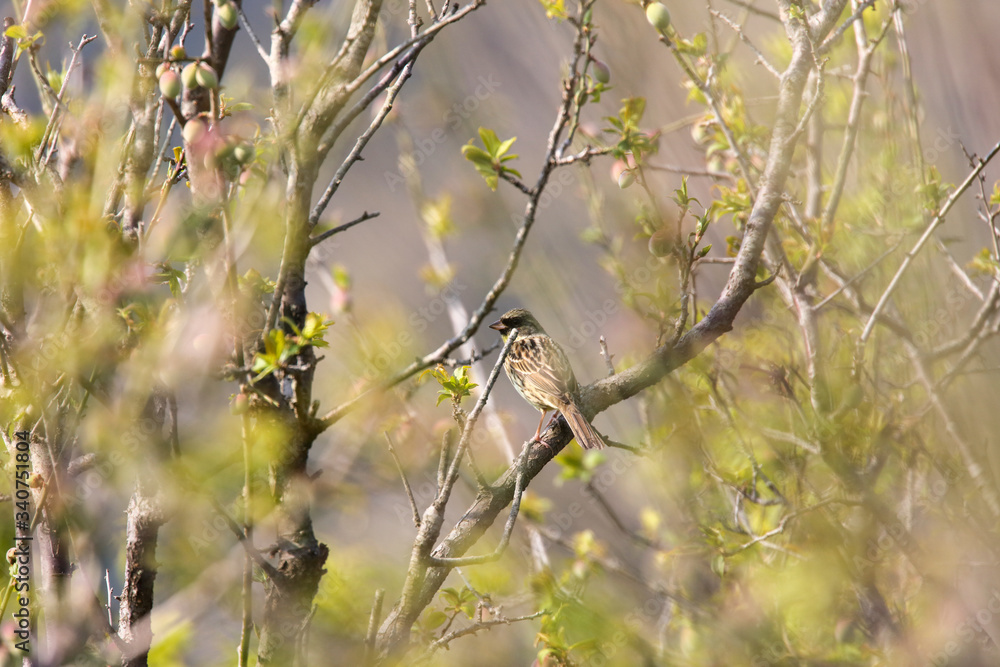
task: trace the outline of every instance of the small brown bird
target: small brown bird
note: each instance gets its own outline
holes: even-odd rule
[[[519,335],[512,345],[505,360],[505,370],[514,387],[523,398],[543,414],[533,439],[538,441],[546,414],[553,410],[560,412],[566,420],[580,445],[586,449],[604,448],[602,437],[586,419],[577,405],[578,384],[568,360],[560,346],[545,332],[531,313],[525,309],[517,308],[507,312],[496,322],[489,327],[500,332],[505,342],[512,329],[517,329]]]

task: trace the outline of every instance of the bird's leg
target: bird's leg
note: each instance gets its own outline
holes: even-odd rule
[[[549,444],[545,442],[540,438],[542,427],[545,417],[548,413],[548,411],[542,411],[541,419],[540,420],[536,432],[531,441],[532,442],[537,442],[545,447],[551,451],[551,448]],[[558,413],[553,413],[553,420]]]
[[[542,410],[541,417],[538,426],[532,440],[533,441],[541,442],[540,438],[542,426],[543,423],[548,411]]]
[[[560,412],[554,411],[550,417],[544,428],[547,430],[552,424],[560,415]]]

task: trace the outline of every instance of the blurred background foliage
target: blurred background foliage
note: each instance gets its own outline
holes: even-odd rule
[[[510,548],[498,563],[457,569],[414,628],[411,658],[432,664],[727,665],[990,665],[1000,660],[1000,571],[997,567],[997,304],[996,167],[986,167],[904,278],[862,353],[858,337],[901,260],[971,167],[1000,137],[997,91],[985,84],[1000,71],[1000,55],[991,47],[1000,7],[991,1],[901,3],[907,50],[890,14],[896,3],[879,0],[862,16],[874,50],[840,206],[823,219],[852,102],[859,51],[851,27],[823,58],[822,137],[802,136],[771,237],[794,271],[752,297],[732,332],[658,385],[595,419],[603,434],[638,449],[584,454],[572,444],[531,485]],[[223,379],[232,355],[232,321],[262,324],[284,242],[282,152],[268,124],[273,100],[265,65],[241,30],[221,89],[229,109],[219,140],[250,151],[240,161],[213,149],[203,159],[229,160],[229,230],[192,195],[172,152],[182,139],[164,110],[140,253],[126,248],[105,199],[115,185],[136,87],[158,96],[153,76],[137,77],[133,50],[156,3],[96,4],[122,42],[86,45],[72,74],[66,44],[98,30],[88,2],[47,2],[36,14],[33,68],[21,61],[13,81],[25,119],[0,119],[0,146],[9,164],[48,161],[61,179],[5,198],[0,229],[5,343],[0,421],[7,435],[42,422],[62,463],[95,454],[76,475],[60,475],[58,523],[71,537],[74,573],[59,596],[63,610],[39,607],[40,623],[79,611],[80,645],[75,664],[104,664],[112,652],[91,620],[93,600],[122,587],[125,511],[138,470],[154,470],[171,515],[160,533],[151,665],[230,665],[240,630],[242,549],[212,502],[241,517],[244,470],[238,385]],[[739,156],[757,179],[767,157],[777,82],[758,59],[784,69],[791,51],[772,2],[667,2],[688,63],[711,83],[738,152],[635,2],[600,0],[593,8],[594,54],[610,73],[581,117],[581,135],[622,153],[559,171],[540,203],[538,220],[501,308],[526,306],[565,348],[582,383],[607,374],[600,336],[620,371],[668,340],[685,305],[692,323],[704,316],[724,283],[753,201]],[[323,413],[453,336],[456,303],[474,309],[506,263],[524,197],[502,180],[494,193],[462,151],[488,128],[518,157],[506,164],[530,182],[544,153],[573,34],[559,2],[509,0],[484,7],[430,45],[383,127],[350,172],[317,232],[376,209],[381,215],[316,246],[309,260],[309,309],[326,323],[313,394]],[[361,664],[374,591],[384,588],[388,607],[401,589],[415,533],[411,510],[384,435],[389,433],[421,511],[434,496],[441,439],[454,426],[452,401],[438,401],[441,384],[428,374],[367,399],[316,441],[303,491],[312,503],[316,535],[331,548],[308,633],[313,663]],[[350,3],[316,3],[301,24],[288,81],[293,99],[308,95],[350,22]],[[476,463],[488,480],[504,472],[536,417],[502,378],[490,398],[497,410],[472,440]],[[144,450],[136,399],[162,386],[177,394],[180,458]],[[252,479],[259,545],[273,538],[269,469],[289,435],[280,425],[257,423]],[[377,56],[408,35],[406,3],[387,2],[372,50]],[[801,287],[817,310],[819,338],[811,351],[786,293]],[[464,472],[445,523],[457,522],[477,492],[471,472]],[[440,643],[447,634],[478,622],[546,613]],[[265,4],[246,5],[247,21],[266,37],[273,21]],[[241,270],[236,303],[225,290],[224,256],[229,251]],[[259,354],[255,373],[281,366],[283,339]],[[68,77],[57,127],[46,124],[64,76]],[[353,142],[342,143],[321,173],[325,184]],[[818,156],[821,193],[810,203],[810,160]],[[687,276],[683,258],[712,246]],[[502,527],[495,526],[476,553],[494,548]],[[7,657],[12,653],[8,616],[0,627]],[[2,542],[13,541],[13,521],[0,521]],[[355,138],[372,119],[363,115],[347,131]],[[494,345],[493,331],[479,333],[478,350]],[[716,13],[737,23],[757,54]],[[188,40],[202,40],[203,23],[194,19]],[[481,383],[493,357],[474,368]]]

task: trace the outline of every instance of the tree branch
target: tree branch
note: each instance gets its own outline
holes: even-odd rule
[[[959,198],[978,176],[985,167],[1000,150],[1000,142],[998,142],[970,173],[964,181],[955,189],[942,206],[940,210],[930,222],[922,235],[914,246],[905,256],[900,266],[876,304],[863,330],[858,342],[858,353],[863,354],[865,345],[870,337],[878,316],[885,307],[907,269],[934,232],[944,221],[947,214]]]

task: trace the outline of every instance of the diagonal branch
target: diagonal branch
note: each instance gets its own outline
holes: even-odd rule
[[[954,190],[928,225],[926,229],[914,246],[905,256],[900,266],[876,304],[866,324],[858,342],[858,350],[861,354],[871,334],[878,316],[885,307],[907,269],[937,228],[944,222],[945,217],[960,197],[978,176],[985,167],[1000,150],[999,141],[978,164],[961,184]]]

